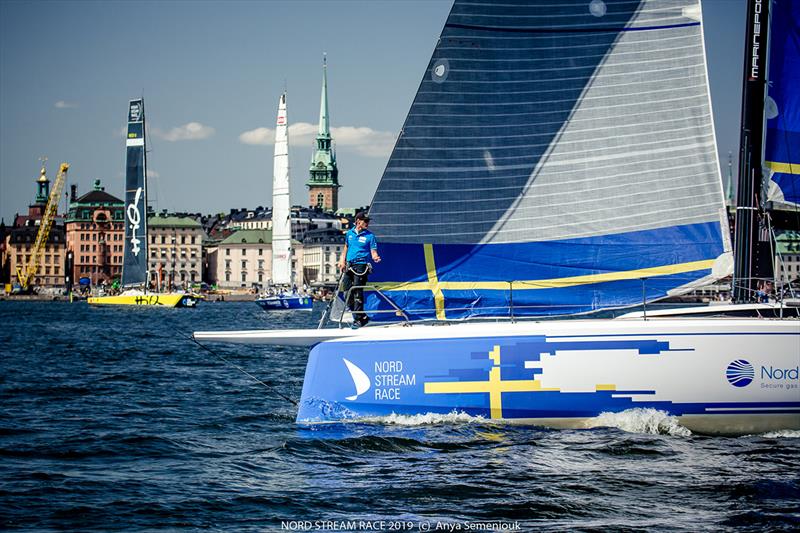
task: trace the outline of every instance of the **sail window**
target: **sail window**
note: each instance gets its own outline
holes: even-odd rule
[[[592,15],[596,17],[602,17],[606,14],[607,10],[606,3],[602,0],[592,0],[589,4],[589,10]]]

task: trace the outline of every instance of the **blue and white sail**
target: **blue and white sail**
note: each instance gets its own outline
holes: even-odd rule
[[[800,91],[798,87],[800,83],[800,3],[787,0],[778,0],[771,3],[770,42],[768,77],[768,95],[765,110],[766,132],[764,155],[764,164],[768,187],[767,198],[777,207],[796,209],[800,206]]]
[[[123,287],[140,287],[146,285],[148,278],[147,205],[145,119],[144,102],[141,98],[129,101],[128,120],[128,132],[126,141],[127,157],[126,167],[124,252],[121,283]]]
[[[378,235],[383,260],[370,280],[414,318],[458,319],[473,316],[504,316],[515,315],[568,314],[640,304],[644,291],[648,301],[685,291],[731,273],[731,249],[713,126],[703,39],[702,14],[698,0],[585,1],[509,0],[499,4],[474,0],[455,0],[372,203],[373,231]],[[368,309],[391,309],[375,294],[370,295]]]

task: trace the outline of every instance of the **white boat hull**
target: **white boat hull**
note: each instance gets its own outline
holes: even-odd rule
[[[506,323],[467,323],[438,326],[386,327],[340,330],[240,332],[195,334],[197,339],[274,344],[316,344],[309,357],[297,420],[303,424],[399,415],[459,412],[507,423],[580,428],[597,426],[599,415],[635,409],[655,409],[676,417],[691,431],[715,434],[747,434],[782,429],[800,429],[800,321],[788,320],[718,319],[680,319],[648,320],[576,320]],[[351,369],[355,366],[370,379],[367,390]]]

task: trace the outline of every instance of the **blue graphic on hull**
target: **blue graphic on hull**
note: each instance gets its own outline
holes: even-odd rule
[[[494,419],[589,418],[604,412],[619,412],[633,408],[653,408],[673,415],[708,414],[713,411],[751,414],[765,408],[771,413],[789,412],[800,413],[800,402],[679,402],[656,397],[654,376],[642,375],[636,381],[652,385],[634,389],[619,388],[613,383],[594,383],[564,392],[554,385],[560,381],[557,377],[544,375],[547,364],[575,352],[611,362],[620,357],[653,359],[693,350],[683,347],[673,347],[670,341],[655,339],[615,339],[603,338],[571,340],[540,336],[519,337],[440,339],[369,342],[345,342],[323,343],[314,348],[309,357],[301,402],[297,418],[298,422],[337,420],[396,414],[407,415],[459,412]],[[555,372],[576,374],[583,378],[591,377],[594,371],[560,366]],[[370,382],[356,380],[358,374],[364,374]],[[348,370],[348,366],[357,367],[358,371]],[[726,371],[722,365],[720,376]]]

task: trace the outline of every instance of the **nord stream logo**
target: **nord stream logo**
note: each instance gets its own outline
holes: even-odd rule
[[[736,387],[744,387],[750,384],[753,380],[755,374],[753,366],[747,361],[743,359],[732,361],[728,366],[726,372],[726,377],[730,384]]]

